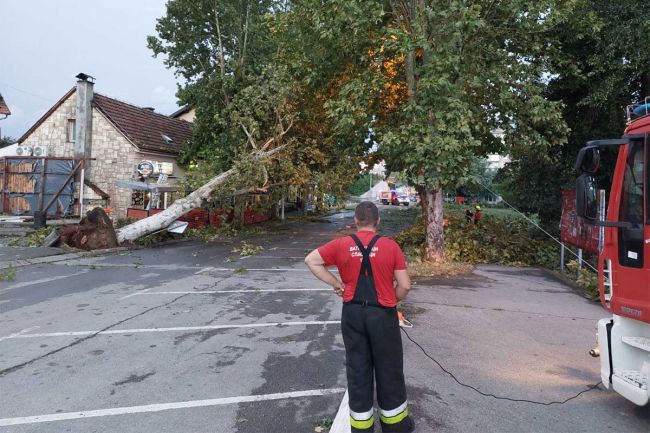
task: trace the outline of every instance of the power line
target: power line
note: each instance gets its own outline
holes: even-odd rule
[[[490,393],[484,392],[471,385],[462,382],[450,371],[445,368],[442,364],[433,357],[427,353],[425,349],[408,334],[404,328],[401,328],[402,331],[410,341],[416,345],[421,350],[424,355],[432,361],[444,372],[452,378],[455,382],[461,386],[472,390],[485,397],[491,397],[498,400],[504,400],[514,402],[521,402],[545,406],[550,406],[555,404],[562,405],[576,398],[585,393],[597,388],[602,382],[597,383],[589,386],[584,390],[563,400],[545,402],[533,400],[512,398],[504,396],[500,396]]]
[[[534,226],[540,230],[550,238],[563,247],[565,245],[558,239],[553,236],[549,233],[527,216],[523,213],[510,204],[504,199],[501,197],[503,202],[513,210],[525,218],[529,222]],[[589,263],[580,257],[569,248],[566,249],[583,263],[597,273],[598,273],[598,269],[593,266]],[[493,191],[485,185],[481,184],[482,187],[495,196],[500,197],[500,195]]]
[[[41,99],[48,102],[53,103],[54,101],[53,99],[49,98],[26,91],[15,87],[5,82],[0,82],[0,84],[22,93],[29,95],[36,98]]]

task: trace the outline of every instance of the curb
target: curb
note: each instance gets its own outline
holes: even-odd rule
[[[551,278],[555,279],[556,281],[569,286],[574,293],[588,300],[593,301],[599,303],[600,301],[592,299],[588,296],[588,290],[580,287],[575,280],[573,280],[567,276],[557,271],[541,267],[536,267]]]
[[[349,421],[348,395],[348,391],[346,390],[334,420],[330,428],[329,433],[351,433],[351,427]]]
[[[0,270],[12,267],[14,268],[32,265],[53,263],[73,259],[88,257],[102,256],[125,251],[133,251],[148,248],[153,248],[169,246],[193,241],[193,239],[179,239],[177,240],[171,240],[146,246],[142,245],[136,245],[86,251],[82,251],[70,253],[64,253],[47,256],[9,261],[0,261]]]
[[[131,250],[134,248],[122,247],[114,247],[116,248],[103,249],[91,251],[84,251],[80,252],[59,254],[55,255],[10,261],[0,262],[0,269],[6,269],[10,267],[14,268],[32,265],[58,262],[78,258],[99,256],[104,255]]]

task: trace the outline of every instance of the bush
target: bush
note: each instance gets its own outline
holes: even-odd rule
[[[567,276],[575,280],[576,284],[585,291],[585,296],[589,298],[589,299],[598,300],[600,295],[598,285],[598,274],[587,268],[583,267],[578,277],[576,278],[578,267],[578,260],[572,260],[566,263]]]
[[[484,217],[478,225],[467,223],[463,217],[453,215],[446,218],[447,223],[445,227],[445,253],[448,260],[458,261],[472,264],[487,263],[520,266],[540,266],[550,268],[556,267],[559,262],[559,247],[554,241],[538,237],[536,228],[532,226],[526,221],[519,218],[494,218]],[[422,257],[425,251],[425,226],[423,221],[419,220],[414,226],[398,235],[396,239],[407,255],[413,257]]]

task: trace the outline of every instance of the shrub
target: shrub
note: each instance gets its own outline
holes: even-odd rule
[[[447,259],[473,264],[486,263],[520,266],[540,266],[550,268],[556,267],[559,262],[559,246],[553,241],[539,237],[537,230],[526,221],[519,218],[496,218],[484,217],[478,226],[467,222],[462,216],[453,215],[446,218],[447,223],[445,227],[445,252]],[[396,239],[407,255],[413,257],[422,257],[425,250],[425,225],[420,219],[414,226],[398,235]]]

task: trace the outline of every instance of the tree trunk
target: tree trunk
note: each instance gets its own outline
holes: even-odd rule
[[[427,191],[425,186],[419,185],[415,187],[420,199],[421,211],[422,218],[426,221],[427,221],[428,210],[427,205]]]
[[[442,188],[431,190],[427,190],[427,208],[426,245],[426,260],[433,262],[442,262],[444,259],[444,245],[443,222],[443,197]]]
[[[132,241],[142,236],[164,229],[181,216],[193,209],[200,207],[205,199],[209,198],[214,189],[225,181],[236,172],[233,168],[220,174],[213,178],[207,183],[183,198],[176,200],[170,207],[159,213],[137,221],[118,230],[117,233],[117,239],[119,243],[126,241]],[[278,152],[285,147],[284,145],[269,151],[260,153],[254,158],[259,160],[267,158]]]

